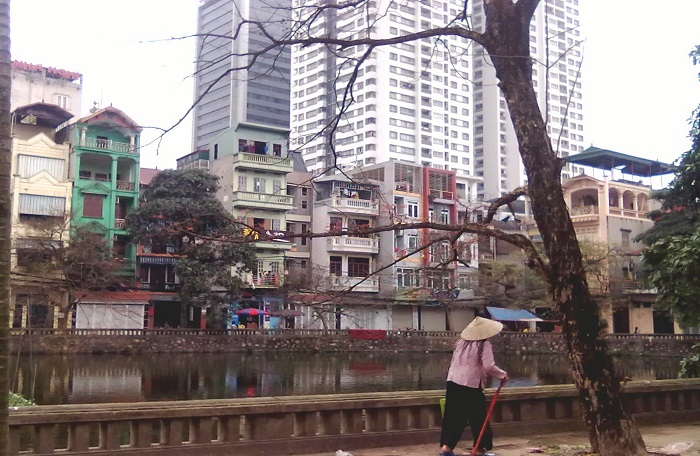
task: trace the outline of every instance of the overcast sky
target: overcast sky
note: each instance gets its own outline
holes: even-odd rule
[[[198,0],[21,0],[12,2],[12,59],[79,72],[84,76],[83,116],[95,101],[118,108],[145,127],[169,128],[184,115],[192,101],[194,40],[172,40],[168,38],[190,35],[195,31]],[[690,147],[688,118],[700,101],[699,67],[694,69],[687,54],[700,40],[700,29],[697,25],[700,9],[700,0],[667,0],[661,3],[642,0],[580,0],[584,43],[583,91],[585,138],[586,144],[657,160],[671,162]],[[191,122],[189,118],[157,144],[151,144],[142,151],[142,167],[174,168],[176,158],[191,152]],[[147,144],[157,136],[157,130],[145,128],[141,144]]]

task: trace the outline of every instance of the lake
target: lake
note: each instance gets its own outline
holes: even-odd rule
[[[84,355],[24,355],[11,359],[9,375],[12,390],[35,400],[39,405],[54,404],[153,401],[321,394],[386,391],[443,389],[451,354],[447,353],[332,353],[311,354],[297,353],[223,354]],[[507,386],[546,385],[572,383],[567,356],[563,355],[506,355],[496,353],[497,364],[508,372],[511,379]],[[677,378],[679,358],[641,357],[628,357],[615,359],[618,374],[641,380]]]

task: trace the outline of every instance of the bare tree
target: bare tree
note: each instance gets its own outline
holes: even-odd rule
[[[11,98],[11,66],[10,43],[10,0],[0,0],[0,456],[9,455],[8,442],[9,437],[8,416],[8,402],[9,384],[8,377],[9,339],[9,318],[11,246],[11,200],[10,196],[11,182],[11,118],[10,114]]]
[[[25,223],[30,243],[26,248],[15,247],[17,258],[17,266],[12,272],[11,279],[13,286],[24,287],[29,290],[35,290],[46,297],[51,306],[55,307],[65,316],[59,320],[59,328],[64,330],[68,323],[67,312],[82,300],[85,290],[101,290],[120,287],[124,279],[117,274],[124,264],[115,256],[99,225],[87,224],[71,228],[73,218],[69,213],[58,216],[51,216]]]
[[[443,26],[429,27],[414,33],[405,33],[386,38],[378,37],[372,25],[379,17],[368,17],[366,30],[330,29],[319,25],[326,15],[360,8],[364,11],[374,10],[377,3],[364,0],[349,0],[342,2],[311,2],[292,7],[293,24],[290,31],[282,36],[272,33],[269,24],[254,20],[242,20],[231,38],[238,39],[246,30],[257,29],[270,43],[258,51],[240,53],[247,63],[224,71],[211,86],[235,72],[247,72],[260,60],[270,60],[288,46],[321,46],[340,59],[337,68],[352,68],[348,75],[336,71],[336,83],[332,86],[338,93],[335,115],[332,121],[315,134],[328,137],[326,160],[327,167],[345,173],[339,166],[333,138],[354,100],[353,86],[365,60],[379,47],[445,37],[459,37],[473,42],[474,46],[488,55],[509,111],[527,177],[527,186],[503,195],[489,207],[486,218],[480,222],[465,222],[455,225],[430,222],[400,223],[365,230],[364,234],[392,229],[424,228],[444,233],[428,242],[446,241],[454,246],[465,232],[489,236],[512,243],[524,251],[527,264],[546,280],[549,294],[561,319],[575,382],[578,389],[593,449],[603,455],[627,455],[646,454],[644,443],[634,422],[622,407],[620,382],[615,376],[612,361],[607,352],[598,305],[590,293],[582,254],[563,194],[560,178],[564,160],[555,152],[533,85],[533,60],[530,54],[530,23],[540,0],[483,0],[485,22],[481,32],[471,28],[467,0],[458,14]],[[542,256],[527,237],[518,233],[505,233],[487,225],[500,208],[525,195],[529,198],[534,218],[542,238]],[[347,50],[354,47],[362,49],[358,57],[345,58]],[[304,237],[329,236],[333,233],[308,233]],[[458,251],[455,247],[452,259],[457,261]]]

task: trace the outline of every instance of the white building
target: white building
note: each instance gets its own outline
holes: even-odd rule
[[[36,64],[32,64],[18,61],[12,61],[12,76],[11,107],[12,111],[20,107],[36,103],[43,103],[56,105],[66,110],[72,114],[73,118],[80,117],[82,90],[82,77],[80,73]]]
[[[292,146],[301,150],[308,170],[318,173],[337,162],[345,169],[393,160],[400,160],[434,168],[456,171],[458,178],[484,177],[477,188],[476,199],[491,199],[523,183],[524,175],[512,126],[492,68],[478,46],[463,38],[446,36],[377,48],[370,52],[364,44],[344,49],[316,46],[294,46],[292,53]],[[535,75],[542,110],[549,114],[550,129],[555,145],[563,155],[580,151],[583,145],[578,40],[578,0],[547,0],[537,11],[532,24],[532,52],[537,61],[551,64],[549,71],[537,63]],[[315,36],[333,32],[340,37],[395,37],[445,25],[460,13],[463,0],[401,1],[380,0],[347,10],[329,9],[314,22],[311,33]],[[295,21],[306,19],[318,0],[295,0]],[[469,4],[475,29],[482,27],[484,19],[481,0]],[[364,59],[358,71],[354,73],[357,59]],[[331,120],[340,113],[340,119],[336,126]],[[355,101],[348,106],[351,96]]]

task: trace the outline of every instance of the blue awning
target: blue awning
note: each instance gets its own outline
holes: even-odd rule
[[[493,307],[486,306],[486,309],[493,320],[500,321],[525,321],[530,322],[535,321],[544,321],[544,320],[528,310],[520,309],[512,309]]]

